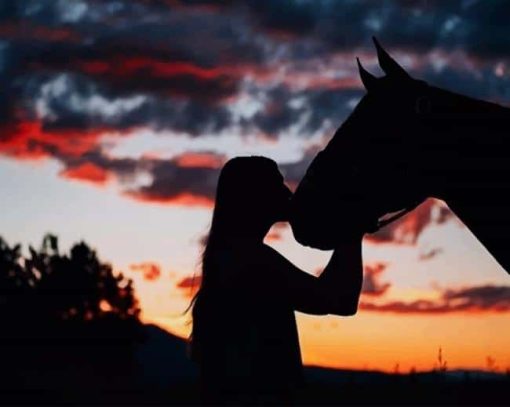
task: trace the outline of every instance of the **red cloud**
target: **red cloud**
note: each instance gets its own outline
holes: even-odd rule
[[[202,276],[198,275],[199,276],[190,276],[186,277],[179,281],[176,285],[177,288],[183,291],[186,296],[193,297],[196,293],[200,287],[202,280]]]
[[[0,154],[19,159],[31,160],[49,158],[54,158],[64,163],[65,167],[59,175],[67,179],[102,184],[106,183],[114,176],[134,175],[139,165],[133,160],[111,158],[101,152],[100,144],[101,138],[108,129],[100,128],[90,130],[72,129],[47,130],[40,121],[17,121],[15,117],[0,129],[3,133],[0,139]],[[153,184],[133,190],[125,191],[124,195],[142,202],[150,203],[211,208],[214,204],[214,192],[219,168],[225,160],[224,156],[206,152],[182,154],[171,161],[165,160],[145,158],[140,161],[153,175]]]
[[[273,242],[282,240],[282,234],[277,231],[271,231],[265,236],[265,240],[267,241],[271,241]]]
[[[175,161],[178,166],[187,168],[194,167],[206,168],[217,169],[222,167],[225,162],[224,157],[213,153],[185,153],[176,158]]]
[[[12,40],[33,40],[53,42],[71,42],[76,43],[81,40],[81,36],[75,31],[67,27],[53,27],[41,25],[38,25],[31,21],[17,21],[15,22],[4,22],[0,24],[0,37]]]
[[[109,56],[101,55],[89,57],[85,55],[70,56],[66,58],[54,56],[43,61],[34,61],[28,64],[33,71],[73,71],[83,73],[93,78],[104,82],[125,92],[140,92],[187,97],[209,102],[215,102],[227,100],[237,94],[239,82],[246,73],[246,67],[202,67],[186,61],[178,61],[170,57],[156,57],[144,55],[127,55],[112,50]]]
[[[164,205],[172,205],[194,207],[212,208],[214,205],[214,199],[204,196],[196,195],[191,193],[185,192],[180,193],[174,196],[169,196],[152,194],[148,194],[141,191],[126,191],[124,195],[144,203],[148,203]]]
[[[143,71],[149,75],[161,78],[167,78],[184,75],[190,75],[195,77],[200,80],[212,80],[233,72],[229,72],[217,67],[211,68],[205,68],[197,66],[188,62],[167,62],[144,56],[134,57],[130,57],[116,56],[115,59],[105,60],[75,61],[74,65],[82,71],[89,74],[131,76]]]
[[[59,173],[59,175],[65,178],[78,180],[82,181],[89,182],[96,184],[104,184],[110,179],[111,175],[109,172],[104,169],[99,167],[92,163],[85,163],[74,167],[66,168]]]
[[[177,287],[180,288],[196,288],[200,287],[202,279],[202,277],[200,276],[189,276],[184,278],[177,283]]]
[[[283,222],[279,222],[275,224],[274,224],[268,233],[265,238],[266,241],[278,241],[282,240],[283,236],[282,235],[283,231],[287,229],[288,227],[288,223]]]
[[[317,78],[309,70],[289,72],[282,77],[278,67],[243,63],[228,65],[202,66],[169,53],[160,55],[156,52],[140,50],[133,51],[125,50],[121,52],[113,49],[103,50],[94,55],[88,55],[82,52],[63,58],[59,55],[48,54],[46,60],[35,60],[28,63],[29,70],[38,71],[65,71],[78,72],[108,84],[123,93],[136,92],[191,98],[197,101],[217,103],[228,102],[239,95],[239,86],[243,79],[248,77],[261,84],[265,84],[277,82],[291,89],[324,89],[335,90],[360,88],[360,81],[356,75],[342,78]]]
[[[105,129],[81,130],[64,130],[52,131],[44,129],[42,123],[37,121],[13,121],[11,123],[4,125],[1,130],[3,134],[0,140],[0,154],[4,154],[19,159],[39,159],[57,155],[68,157],[78,157],[97,146],[99,138],[104,134]]]
[[[141,271],[143,274],[143,278],[148,281],[154,281],[158,279],[161,275],[161,269],[159,265],[155,263],[147,262],[136,264],[130,265],[130,269],[134,271]]]

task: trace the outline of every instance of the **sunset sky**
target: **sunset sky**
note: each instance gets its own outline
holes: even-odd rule
[[[224,161],[237,155],[265,155],[276,160],[291,187],[299,181],[312,158],[328,141],[364,94],[354,58],[360,57],[367,69],[381,76],[370,37],[376,35],[398,61],[415,77],[463,94],[510,105],[510,3],[506,1],[393,1],[273,0],[269,1],[143,0],[0,0],[0,184],[1,200],[0,235],[10,243],[38,246],[46,232],[57,234],[64,249],[82,239],[95,247],[102,258],[134,280],[145,322],[153,322],[184,337],[190,331],[183,314],[193,289],[192,275],[200,276],[201,242],[209,226],[217,176]],[[510,277],[442,202],[429,200],[415,211],[364,241],[365,282],[358,315],[349,318],[297,315],[305,363],[333,367],[408,371],[432,369],[440,346],[450,368],[487,368],[487,356],[494,359],[498,370],[510,369]],[[319,273],[331,254],[299,246],[286,225],[276,225],[266,241],[307,272]]]

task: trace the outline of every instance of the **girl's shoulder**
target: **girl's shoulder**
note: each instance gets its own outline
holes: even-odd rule
[[[246,279],[251,275],[254,277],[262,277],[267,272],[283,260],[283,256],[274,249],[264,244],[256,245],[241,245],[223,248],[215,253],[215,258],[216,264],[222,269],[224,277],[228,278],[234,275],[243,275]]]
[[[216,249],[214,255],[215,261],[226,264],[252,263],[277,256],[281,256],[276,250],[262,243],[260,244],[253,244],[245,245],[241,244],[237,245],[229,245]]]

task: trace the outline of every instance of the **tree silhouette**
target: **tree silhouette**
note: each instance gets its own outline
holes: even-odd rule
[[[19,318],[23,319],[26,318],[31,308],[30,303],[34,299],[36,280],[34,274],[30,272],[24,267],[24,260],[21,254],[21,245],[17,244],[11,248],[0,236],[0,319],[5,323],[14,321]]]
[[[0,317],[10,319],[23,317],[25,321],[32,319],[55,322],[68,320],[77,321],[92,321],[107,316],[124,320],[131,319],[137,320],[140,311],[131,280],[126,278],[122,273],[115,274],[110,264],[101,262],[96,253],[84,241],[73,245],[68,256],[60,253],[57,236],[49,234],[44,237],[40,250],[29,247],[30,256],[26,258],[22,257],[20,244],[10,247],[0,236]]]
[[[24,256],[19,244],[11,246],[0,236],[0,358],[2,365],[0,376],[0,405],[5,395],[16,394],[14,401],[19,402],[20,394],[34,395],[36,401],[41,402],[35,395],[41,389],[53,400],[83,400],[88,397],[97,401],[105,401],[100,397],[116,388],[132,388],[136,368],[135,347],[143,338],[143,326],[139,319],[139,309],[132,282],[121,273],[114,272],[111,265],[100,260],[96,252],[84,242],[75,243],[67,253],[60,253],[57,236],[49,234],[44,237],[39,250],[29,246],[29,256]]]
[[[122,273],[115,275],[110,264],[102,263],[95,252],[84,242],[77,243],[70,249],[70,255],[63,255],[59,254],[58,239],[52,235],[46,235],[39,252],[30,247],[31,258],[27,260],[26,265],[27,270],[37,277],[36,289],[39,306],[45,317],[55,320],[66,320],[89,321],[98,319],[106,315],[112,315],[121,319],[138,318],[139,310],[131,280],[125,278]]]

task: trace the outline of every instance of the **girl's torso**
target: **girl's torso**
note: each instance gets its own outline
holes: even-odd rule
[[[271,260],[273,255],[262,247],[242,247],[220,250],[216,259],[219,278],[209,292],[204,292],[199,306],[206,310],[207,320],[203,321],[201,331],[195,333],[201,335],[202,351],[201,363],[203,384],[223,393],[267,394],[267,396],[286,393],[302,384],[302,363],[294,311],[284,298],[285,282]]]

